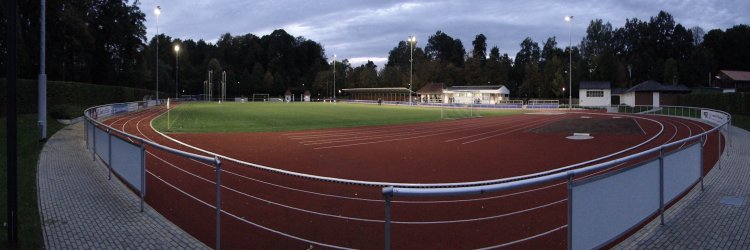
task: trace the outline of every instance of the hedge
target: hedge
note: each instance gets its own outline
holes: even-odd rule
[[[695,94],[681,95],[679,98],[679,105],[683,106],[704,107],[713,109],[726,111],[735,114],[750,116],[750,93],[727,93],[723,94],[719,93],[714,93],[712,94]]]
[[[70,118],[81,116],[84,109],[93,106],[102,104],[143,100],[144,96],[154,96],[154,90],[140,89],[126,87],[84,83],[72,82],[48,81],[47,87],[48,107],[48,113],[55,118]],[[37,104],[38,80],[22,79],[18,81],[17,109],[20,114],[26,114],[37,113]],[[4,116],[6,111],[6,79],[0,79],[0,116]]]

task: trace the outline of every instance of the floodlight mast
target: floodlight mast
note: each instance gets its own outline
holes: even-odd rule
[[[178,76],[179,66],[178,59],[179,55],[180,47],[179,45],[175,45],[174,47],[176,58],[175,63],[176,61],[175,79],[176,87],[175,94],[176,92],[175,98],[179,98],[179,87]]]
[[[412,104],[412,97],[413,75],[413,47],[415,42],[416,44],[416,37],[414,36],[409,36],[408,41],[410,45],[410,71],[409,96],[409,102],[411,106]]]
[[[334,54],[333,67],[333,103],[337,102],[336,101],[336,66],[336,54]]]
[[[568,105],[569,110],[572,109],[572,38],[571,33],[572,27],[571,23],[573,18],[572,14],[571,16],[565,16],[565,20],[568,24],[569,28],[569,72],[568,70],[569,78],[569,107]]]
[[[161,13],[161,11],[160,6],[156,6],[155,10],[154,8],[154,13],[156,16],[156,62],[156,98],[157,104],[159,101],[159,21],[159,17]]]

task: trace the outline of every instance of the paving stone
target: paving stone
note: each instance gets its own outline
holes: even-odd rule
[[[42,150],[38,164],[37,180],[39,205],[46,249],[171,249],[175,248],[196,249],[209,249],[206,245],[183,231],[146,205],[143,213],[139,212],[139,197],[131,191],[117,178],[107,179],[108,171],[101,162],[93,161],[91,152],[84,147],[83,123],[77,123],[62,129],[50,138]]]
[[[730,131],[731,145],[727,147],[721,158],[721,168],[715,166],[704,178],[705,191],[701,191],[699,185],[688,193],[685,197],[665,212],[665,218],[666,226],[661,226],[658,218],[650,222],[638,232],[613,248],[618,249],[649,249],[658,248],[681,249],[750,249],[750,205],[745,201],[750,195],[750,142],[750,132],[734,127]]]

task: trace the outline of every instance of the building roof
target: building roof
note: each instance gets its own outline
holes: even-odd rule
[[[581,80],[579,89],[610,89],[611,83],[608,81],[582,81]]]
[[[626,91],[627,93],[632,92],[690,92],[691,90],[686,86],[681,84],[665,85],[653,80],[648,80],[634,86]]]
[[[425,85],[416,92],[419,94],[439,94],[443,93],[444,85],[441,83],[428,83]]]
[[[478,85],[476,86],[452,86],[447,88],[448,91],[470,91],[489,90],[497,90],[503,87],[503,85]]]
[[[356,88],[342,89],[342,91],[352,93],[403,93],[407,94],[411,92],[410,90],[404,87],[389,87],[385,88]]]
[[[719,71],[724,74],[730,78],[735,81],[750,81],[750,72],[746,71],[738,71],[724,70]]]
[[[614,88],[611,90],[611,94],[614,95],[621,95],[625,93],[626,93],[627,89],[625,88]]]

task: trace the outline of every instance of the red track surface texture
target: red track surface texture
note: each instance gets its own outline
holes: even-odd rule
[[[439,183],[489,180],[528,174],[549,170],[607,155],[636,145],[654,137],[649,143],[609,159],[618,158],[709,130],[709,125],[690,120],[658,116],[644,116],[652,120],[634,118],[642,128],[645,134],[635,135],[592,134],[596,139],[585,141],[568,141],[562,133],[533,133],[528,130],[562,119],[579,119],[584,115],[597,119],[613,119],[608,114],[570,113],[561,115],[532,114],[407,125],[276,133],[175,134],[168,135],[193,146],[244,161],[307,174],[370,181],[421,183]],[[325,182],[276,173],[222,160],[222,248],[298,248],[323,245],[351,248],[384,248],[384,202],[380,187]],[[398,198],[392,202],[392,244],[394,248],[423,249],[446,248],[477,248],[497,246],[516,248],[565,248],[567,244],[567,191],[565,183],[550,183],[546,185],[508,192],[469,196],[426,198]],[[212,166],[147,147],[147,203],[185,230],[210,246],[215,245],[215,172]],[[113,127],[174,148],[194,153],[198,152],[161,136],[150,128],[150,121],[161,113],[162,109],[152,109],[107,120]],[[704,171],[708,172],[717,160],[718,150],[705,150]],[[714,132],[705,143],[707,149],[717,149],[717,138]]]

